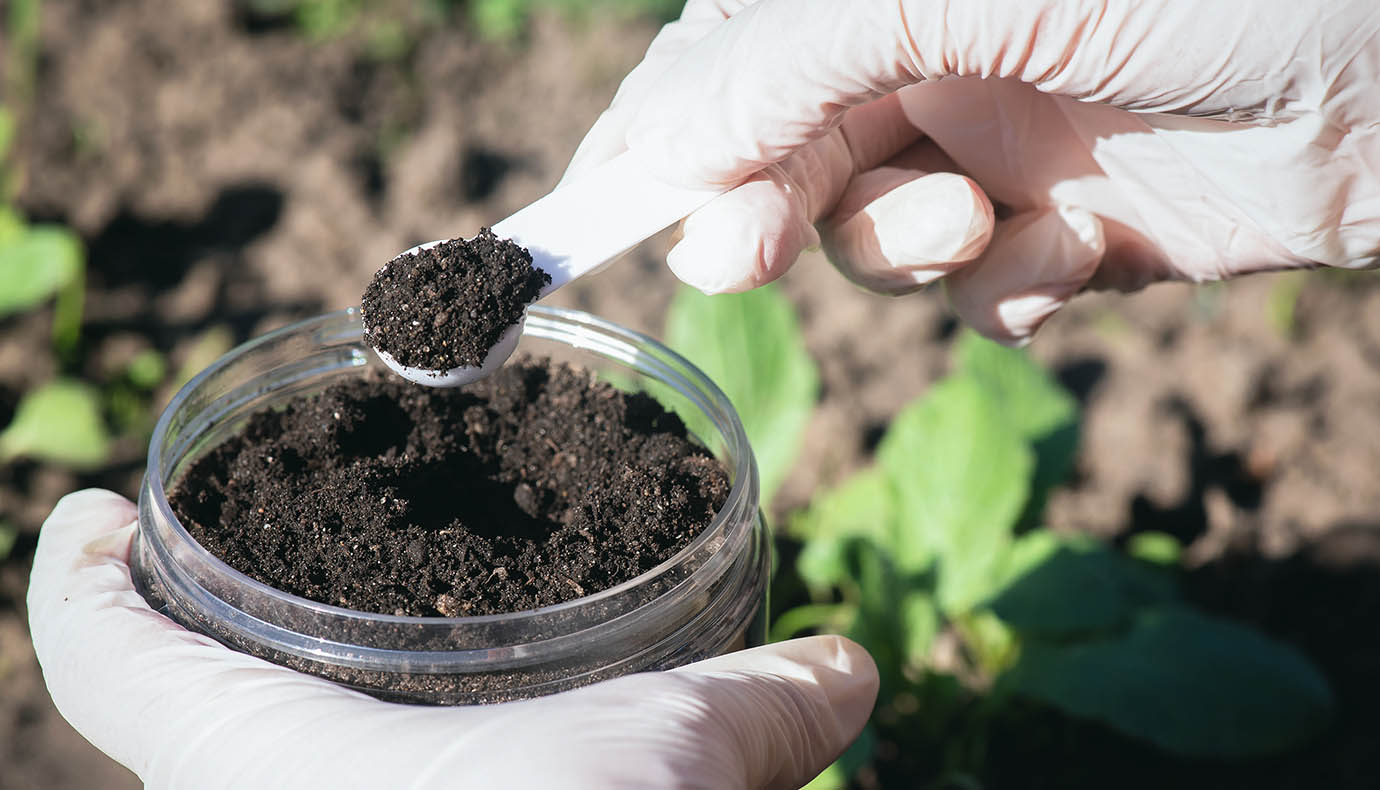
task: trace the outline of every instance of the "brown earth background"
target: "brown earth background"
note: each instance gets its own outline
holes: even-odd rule
[[[405,47],[383,53],[362,24],[324,41],[310,41],[286,18],[232,2],[50,0],[42,5],[40,50],[32,110],[25,116],[16,153],[26,174],[18,204],[33,219],[65,223],[80,233],[88,249],[87,311],[76,374],[100,383],[145,348],[166,353],[174,369],[213,349],[312,314],[356,304],[368,277],[384,260],[420,241],[472,233],[544,193],[558,178],[575,146],[655,33],[656,21],[627,15],[538,13],[516,41],[482,40],[455,8],[438,23],[403,1],[368,7],[404,33]],[[1053,496],[1046,522],[1103,536],[1154,529],[1182,538],[1192,599],[1297,646],[1325,671],[1340,702],[1333,729],[1304,750],[1247,766],[1174,762],[1051,714],[1039,721],[1053,736],[995,735],[993,787],[1129,785],[1165,781],[1208,787],[1372,787],[1380,773],[1380,641],[1373,623],[1380,596],[1380,278],[1316,273],[1262,276],[1218,286],[1160,285],[1134,296],[1088,294],[1053,319],[1031,348],[1085,404],[1083,440],[1074,481]],[[858,292],[817,255],[806,255],[781,284],[798,310],[824,385],[798,464],[771,509],[777,520],[864,463],[889,418],[945,371],[955,324],[938,291],[895,300]],[[0,518],[20,528],[15,550],[0,566],[0,788],[126,788],[138,780],[82,740],[52,709],[29,644],[23,598],[39,525],[60,495],[96,484],[134,496],[147,434],[122,437],[107,468],[79,474],[23,460],[0,468]],[[656,335],[677,283],[659,262],[668,241],[662,236],[603,273],[561,291],[554,300]],[[0,426],[9,421],[21,393],[60,370],[49,349],[50,311],[41,310],[0,321]],[[1278,302],[1295,293],[1293,319],[1281,324]],[[1066,766],[1098,750],[1085,769]]]

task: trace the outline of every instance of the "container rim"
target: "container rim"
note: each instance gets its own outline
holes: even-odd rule
[[[737,543],[737,532],[747,533],[752,521],[738,516],[746,505],[756,511],[759,486],[757,466],[741,420],[725,393],[688,359],[647,335],[578,310],[540,305],[529,306],[522,335],[562,342],[632,366],[649,365],[671,375],[683,377],[707,395],[707,404],[682,392],[702,408],[708,406],[725,418],[725,426],[714,422],[723,435],[725,453],[732,462],[732,485],[725,501],[705,528],[681,551],[644,573],[600,592],[543,607],[500,614],[456,617],[399,615],[369,612],[323,603],[272,587],[228,565],[193,538],[172,509],[163,483],[166,473],[160,451],[166,441],[173,418],[200,387],[250,352],[294,334],[308,332],[360,314],[359,308],[352,307],[297,321],[251,339],[231,349],[181,387],[160,414],[149,443],[144,489],[150,496],[150,503],[191,553],[211,569],[243,587],[296,608],[311,610],[320,614],[370,622],[424,626],[478,626],[517,623],[535,617],[581,609],[618,596],[652,582],[691,557],[705,551],[708,543],[722,536],[725,544],[708,551],[710,557]],[[575,342],[560,329],[564,327],[593,329],[624,345],[621,350],[600,344]],[[611,350],[622,351],[625,356],[615,356]]]

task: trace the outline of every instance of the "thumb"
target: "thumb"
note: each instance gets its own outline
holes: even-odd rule
[[[631,675],[550,697],[519,704],[506,727],[492,727],[475,734],[468,746],[472,751],[501,758],[497,762],[521,766],[518,785],[535,787],[568,786],[746,789],[800,787],[819,773],[857,737],[872,711],[879,682],[874,662],[858,644],[839,636],[820,636],[773,644],[729,654],[666,672]],[[552,744],[544,761],[525,760],[510,733],[518,720],[530,740]]]
[[[975,0],[958,4],[944,0],[762,0],[734,14],[684,53],[660,75],[630,124],[627,143],[661,168],[661,177],[680,183],[734,183],[829,131],[846,110],[911,83],[951,75],[1013,78],[1054,93],[1135,110],[1278,119],[1318,106],[1342,87],[1348,62],[1364,55],[1369,42],[1350,25],[1323,25],[1335,12],[1373,33],[1380,22],[1373,0],[1343,0],[1339,9],[1289,0],[1259,0],[1246,15],[1232,2],[1194,3],[1169,0]]]
[[[713,713],[713,722],[705,735],[723,750],[717,756],[736,769],[748,788],[799,788],[830,764],[856,739],[872,712],[880,682],[875,663],[862,646],[841,636],[819,636],[788,641],[722,656],[675,671],[716,681],[705,687],[707,708]]]
[[[945,280],[950,302],[963,321],[991,339],[1010,345],[1026,345],[1044,322],[1083,288],[1096,271],[1107,248],[1104,227],[1096,216],[1079,208],[1062,206],[1030,211],[1000,222],[984,255],[976,262],[954,272]]]
[[[288,787],[345,786],[336,779],[345,775],[358,786],[390,786],[398,766],[393,760],[361,760],[370,745],[382,743],[399,729],[398,717],[382,718],[375,712],[386,705],[325,681],[230,650],[208,637],[186,630],[149,608],[132,583],[127,563],[137,515],[133,504],[110,491],[88,490],[63,497],[41,529],[28,594],[32,639],[50,693],[60,713],[90,742],[137,774],[150,787]],[[309,741],[313,723],[355,722],[348,732],[317,739],[307,757],[285,750],[283,735],[290,732],[299,744]],[[393,738],[396,753],[435,745],[415,736],[412,743]]]

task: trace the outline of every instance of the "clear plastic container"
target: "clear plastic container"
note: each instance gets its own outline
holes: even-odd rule
[[[649,572],[609,590],[553,606],[501,615],[456,618],[393,616],[343,609],[275,590],[230,567],[194,542],[169,505],[165,489],[194,458],[234,434],[250,414],[382,365],[363,344],[359,312],[350,310],[317,317],[266,335],[234,349],[186,385],[163,412],[153,435],[139,505],[139,528],[131,559],[135,580],[147,599],[171,618],[239,650],[391,700],[444,704],[491,702],[542,695],[633,672],[669,668],[764,641],[771,540],[759,509],[759,484],[754,460],[739,418],[722,392],[689,362],[652,339],[578,311],[531,307],[519,349],[607,372],[618,381],[648,384],[664,404],[701,428],[696,435],[726,466],[733,485],[725,504],[703,533],[679,554]]]

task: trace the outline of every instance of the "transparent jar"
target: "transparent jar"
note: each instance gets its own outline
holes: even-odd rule
[[[137,586],[149,601],[166,615],[233,648],[391,700],[441,704],[492,702],[543,695],[633,672],[669,668],[764,641],[771,541],[759,508],[758,472],[742,426],[725,395],[691,363],[650,338],[578,311],[532,306],[518,349],[602,371],[616,381],[649,388],[664,405],[682,415],[699,440],[726,466],[732,485],[725,504],[702,534],[674,557],[638,577],[602,592],[544,608],[499,615],[449,618],[382,615],[328,605],[276,590],[228,566],[194,541],[170,507],[165,490],[198,456],[233,435],[252,413],[319,390],[343,378],[383,367],[363,343],[360,316],[354,309],[321,316],[272,332],[234,349],[187,384],[164,410],[153,433],[139,504],[139,530],[130,559]]]

